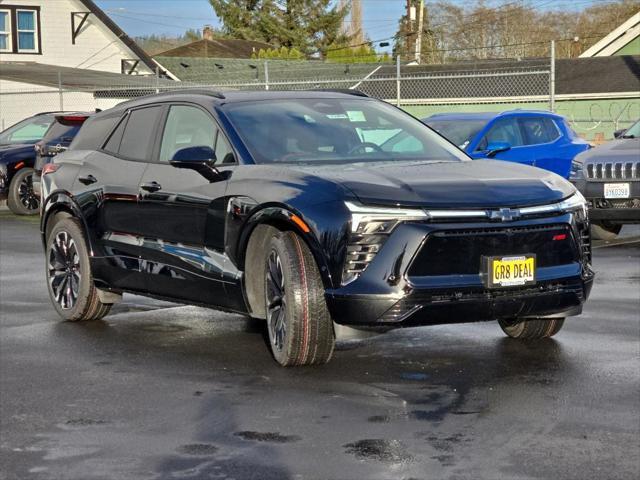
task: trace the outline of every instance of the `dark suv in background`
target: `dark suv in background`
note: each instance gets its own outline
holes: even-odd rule
[[[69,145],[77,132],[82,122],[87,118],[88,114],[67,112],[45,112],[24,120],[12,126],[0,133],[0,199],[6,199],[9,209],[14,213],[20,215],[36,215],[39,211],[39,196],[37,190],[34,190],[34,170],[37,155],[48,156],[58,152]]]
[[[55,157],[42,176],[43,205],[41,227],[46,257],[46,283],[53,306],[64,320],[102,319],[125,291],[237,312],[266,320],[269,341],[275,359],[282,365],[323,364],[330,359],[334,346],[334,323],[381,330],[418,325],[497,320],[507,336],[536,340],[558,333],[566,317],[579,314],[592,286],[590,239],[584,199],[569,182],[550,172],[512,163],[470,160],[464,153],[416,119],[395,107],[355,92],[229,92],[194,91],[155,95],[125,103],[89,118],[67,151]]]
[[[579,155],[574,160],[570,179],[589,202],[589,214],[595,236],[605,240],[615,238],[624,224],[640,223],[640,120],[623,132],[620,132],[616,139]]]

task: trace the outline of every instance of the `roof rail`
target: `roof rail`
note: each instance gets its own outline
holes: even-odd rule
[[[191,88],[185,87],[187,88],[180,88],[168,90],[155,94],[157,96],[165,96],[178,94],[182,93],[191,94],[211,96],[220,99],[225,99],[225,96],[221,92],[213,90],[205,89],[198,87]]]
[[[344,94],[369,98],[369,96],[365,93],[359,90],[353,89],[347,89],[337,88],[333,89],[329,88],[330,89],[312,89],[309,91],[319,92],[317,91],[326,92],[340,93]]]

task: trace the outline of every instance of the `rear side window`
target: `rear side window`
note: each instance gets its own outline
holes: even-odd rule
[[[118,154],[126,123],[126,116],[119,124],[115,131],[110,135],[109,139],[103,149],[109,153]]]
[[[90,118],[84,123],[78,134],[74,139],[70,146],[70,150],[96,150],[100,148],[108,135],[115,126],[120,117],[118,116],[100,116]]]
[[[137,109],[130,112],[129,116],[120,145],[119,154],[126,158],[136,160],[149,160],[151,156],[152,146],[157,120],[161,112],[162,107],[158,106]]]
[[[548,143],[556,140],[559,136],[559,132],[552,119],[544,117],[530,118],[520,118],[525,144],[526,145],[532,145]]]

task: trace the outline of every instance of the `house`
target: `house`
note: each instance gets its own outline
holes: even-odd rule
[[[630,55],[640,55],[640,12],[638,12],[595,44],[580,55],[581,58],[607,56]]]
[[[106,81],[115,86],[132,84],[130,79],[137,77],[144,78],[146,83],[155,81],[155,77],[175,79],[173,75],[147,54],[91,0],[0,0],[0,130],[38,111],[77,108],[81,105],[94,105],[91,83],[102,77],[103,81],[93,86],[101,86]],[[83,90],[67,97],[60,91],[72,88]],[[85,76],[84,71],[101,72],[101,75]],[[82,89],[78,84],[78,79],[82,79]]]

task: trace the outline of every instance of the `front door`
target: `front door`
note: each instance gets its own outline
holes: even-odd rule
[[[534,159],[532,148],[526,145],[518,121],[516,117],[509,116],[497,119],[489,128],[475,147],[469,154],[475,159],[487,158],[488,153],[494,145],[508,145],[509,148],[494,155],[491,159],[508,161],[528,165],[534,165]]]
[[[214,120],[208,112],[198,106],[187,104],[176,104],[168,107],[154,163],[149,164],[141,180],[139,194],[140,228],[143,234],[143,257],[141,265],[146,275],[149,290],[153,293],[188,300],[195,303],[224,305],[224,282],[222,278],[222,270],[224,262],[223,248],[211,248],[211,236],[223,238],[224,228],[224,217],[219,214],[224,211],[224,198],[227,180],[210,181],[195,170],[174,167],[169,162],[177,151],[189,147],[208,147],[216,152],[217,163],[221,172],[232,167],[233,156],[227,142],[219,131]]]

